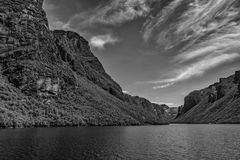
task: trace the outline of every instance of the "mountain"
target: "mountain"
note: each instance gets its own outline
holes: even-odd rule
[[[240,71],[236,71],[234,75],[226,78],[220,78],[219,82],[216,83],[204,89],[194,91],[185,97],[184,102],[184,107],[179,108],[179,112],[177,117],[173,122],[182,123],[240,123]]]
[[[76,33],[69,31],[57,30],[53,31],[49,30],[48,21],[45,13],[42,8],[43,0],[5,0],[0,2],[0,127],[33,127],[62,126],[107,125],[128,125],[159,124],[166,123],[170,117],[161,105],[154,104],[143,98],[131,96],[123,93],[121,88],[105,71],[102,65],[91,51],[88,43],[85,39]]]

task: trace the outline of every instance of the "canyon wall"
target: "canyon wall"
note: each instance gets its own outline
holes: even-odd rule
[[[161,105],[153,104],[143,98],[130,96],[123,93],[121,88],[105,71],[102,65],[98,59],[91,51],[88,42],[82,37],[76,33],[69,31],[58,30],[52,31],[49,28],[46,14],[42,8],[43,0],[0,0],[0,127],[17,127],[62,126],[104,125],[130,125],[153,124],[160,124],[167,123],[171,117]]]
[[[186,96],[184,101],[184,106],[180,109],[177,117],[173,122],[184,123],[240,123],[240,71],[236,71],[235,74],[226,78],[220,78],[218,82],[204,89],[191,92],[188,96]]]

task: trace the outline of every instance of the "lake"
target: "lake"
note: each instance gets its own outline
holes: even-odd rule
[[[240,159],[240,125],[209,125],[171,124],[173,125],[159,126],[144,126],[122,127],[91,127],[69,128],[46,128],[24,129],[0,129],[0,159],[3,160],[82,160],[86,159],[95,160],[116,160],[120,159],[135,160],[210,160],[216,159],[219,160],[235,160]]]

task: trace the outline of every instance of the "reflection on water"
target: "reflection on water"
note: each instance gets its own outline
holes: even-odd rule
[[[173,160],[177,159],[182,160],[192,159],[207,160],[217,159],[221,160],[235,160],[240,159],[240,129],[239,125],[170,125],[166,126],[151,126],[129,127],[100,127],[66,128],[52,128],[30,129],[18,129],[0,130],[0,160],[7,160],[21,159],[26,160],[65,160],[100,159],[107,160],[118,159],[155,160],[160,159]]]

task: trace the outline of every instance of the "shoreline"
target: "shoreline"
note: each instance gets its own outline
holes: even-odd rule
[[[212,125],[225,124],[240,124],[240,122],[221,122],[213,123],[209,122],[211,123],[207,122],[198,122],[200,123],[196,122],[172,122],[169,124],[197,124],[195,125],[200,124],[205,124]]]
[[[150,126],[162,126],[181,124],[189,125],[187,124],[192,125],[233,125],[231,124],[235,125],[239,125],[240,123],[240,122],[238,122],[232,123],[234,122],[228,123],[230,122],[226,123],[194,123],[190,122],[186,123],[175,122],[173,123],[169,123],[153,124],[149,124],[133,125],[90,125],[74,126],[39,126],[23,127],[0,127],[0,130],[7,129],[29,129],[46,128],[83,128],[87,127],[85,128],[97,127],[101,128],[108,127],[133,127]]]
[[[156,123],[152,124],[148,123],[143,123],[145,124],[138,124],[122,125],[90,125],[92,124],[84,125],[68,125],[64,126],[58,125],[42,126],[35,126],[19,127],[0,127],[0,129],[23,129],[38,128],[71,128],[86,127],[124,127],[139,126],[155,126],[170,125],[170,123]]]

